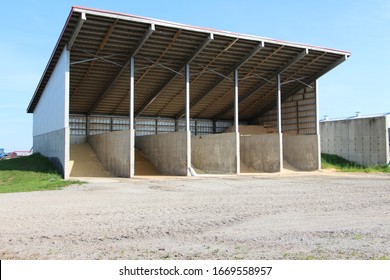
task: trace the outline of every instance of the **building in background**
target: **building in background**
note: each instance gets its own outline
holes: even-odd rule
[[[354,162],[367,166],[389,164],[390,159],[389,152],[390,113],[373,115],[362,115],[358,112],[355,116],[344,118],[331,119],[327,117],[320,121],[321,149],[321,153],[334,154]]]

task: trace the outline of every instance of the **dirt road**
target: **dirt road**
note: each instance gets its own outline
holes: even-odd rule
[[[311,173],[272,174],[257,176],[245,176],[174,178],[169,177],[129,179],[102,178],[92,180],[83,186],[72,186],[58,191],[6,194],[0,195],[0,259],[313,259],[390,259],[390,175],[347,174],[316,172]]]

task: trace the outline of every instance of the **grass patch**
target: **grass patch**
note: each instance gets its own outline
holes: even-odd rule
[[[81,181],[77,181],[63,180],[53,164],[49,159],[39,154],[34,154],[30,156],[0,161],[0,193],[23,192],[46,190],[53,190],[73,184],[81,184]]]
[[[389,165],[367,166],[361,165],[357,163],[347,160],[341,157],[336,155],[326,154],[322,153],[324,154],[321,154],[321,158],[322,168],[325,169],[336,169],[337,171],[348,172],[355,172],[376,173],[390,173],[390,167]]]

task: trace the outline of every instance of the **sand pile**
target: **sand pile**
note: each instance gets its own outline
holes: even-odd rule
[[[160,175],[162,174],[156,169],[156,168],[140,151],[136,149],[135,152],[135,175],[143,176]]]
[[[239,131],[241,135],[255,135],[260,134],[277,133],[277,129],[274,127],[267,126],[263,125],[240,125],[239,127]],[[226,132],[234,132],[234,126],[231,126],[224,131]]]
[[[244,163],[245,162],[241,160],[240,163],[240,173],[257,173],[261,172],[251,167],[248,166]]]
[[[70,177],[111,177],[110,173],[105,169],[101,163],[97,158],[96,154],[88,143],[78,144],[70,145],[70,160],[71,170]]]

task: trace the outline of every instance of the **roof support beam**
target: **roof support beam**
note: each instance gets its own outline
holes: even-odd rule
[[[88,111],[88,115],[92,114],[101,102],[105,96],[111,89],[115,83],[119,78],[125,70],[127,70],[129,65],[131,62],[148,39],[155,30],[155,26],[156,25],[152,24],[151,25],[145,33],[138,43],[134,48],[128,55],[126,60],[126,64],[116,72],[116,73],[113,77],[108,83],[104,90],[98,95],[98,97],[89,109]]]
[[[296,56],[291,59],[285,64],[277,70],[272,73],[264,79],[249,92],[243,96],[239,99],[239,103],[240,103],[253,95],[269,82],[276,76],[281,74],[291,66],[297,62],[309,53],[308,49],[305,49]],[[219,119],[222,117],[232,109],[234,105],[234,102],[227,107],[215,116],[213,119]]]
[[[344,62],[348,57],[349,56],[345,55],[318,73],[312,76],[305,80],[304,79],[304,83],[301,83],[296,87],[282,96],[282,101],[283,101],[290,97],[314,82],[319,78],[336,67],[340,64]],[[256,114],[250,119],[248,121],[249,123],[253,123],[255,121],[268,111],[275,107],[273,103],[266,105],[261,111],[260,111]]]
[[[151,96],[140,108],[136,113],[136,117],[140,116],[157,98],[173,81],[176,77],[177,75],[175,72],[165,83],[154,92]],[[179,72],[178,70],[179,74],[185,68],[187,64],[189,64],[195,59],[197,55],[201,53],[214,38],[213,34],[211,32],[208,37],[204,40],[202,44],[198,46],[198,47],[181,66]]]
[[[102,41],[101,42],[97,51],[96,54],[92,54],[92,53],[85,51],[81,51],[90,55],[98,57],[99,56],[101,51],[103,50],[105,45],[112,33],[112,32],[116,25],[118,21],[119,20],[115,20],[110,26],[107,31]],[[83,77],[76,87],[74,91],[71,93],[70,98],[73,99],[73,97],[77,95],[77,94],[80,89],[80,87],[88,77],[92,70],[97,60],[92,60],[89,65],[88,69],[83,76]]]
[[[280,171],[284,170],[283,169],[283,146],[282,127],[282,114],[281,109],[282,111],[281,92],[281,75],[277,73],[276,77],[277,83],[277,107],[277,125],[279,150],[279,165]]]
[[[234,130],[236,139],[235,143],[236,161],[236,173],[240,175],[240,143],[239,124],[239,117],[238,98],[239,92],[238,85],[239,87],[238,74],[238,69],[235,69],[234,72]]]
[[[249,53],[241,60],[235,65],[231,68],[230,68],[228,72],[225,76],[229,76],[230,75],[236,70],[237,70],[254,56],[264,47],[264,43],[263,41],[258,44],[258,45],[254,47],[250,53]],[[190,106],[191,108],[193,107],[209,94],[222,83],[225,79],[225,77],[222,77],[215,83],[204,93],[198,97],[192,102]],[[178,119],[182,118],[185,112],[181,111],[176,117]]]
[[[129,124],[130,136],[129,134],[130,140],[130,167],[129,176],[130,178],[134,177],[135,171],[135,140],[134,119],[134,94],[135,96],[134,87],[134,57],[133,55],[130,59],[130,66],[129,68],[130,72],[129,91],[130,95],[129,100]]]
[[[191,141],[190,120],[190,105],[189,107],[190,101],[190,65],[187,63],[185,66],[185,86],[186,90],[185,97],[185,104],[186,116],[185,120],[186,134],[186,159],[187,157],[186,166],[186,175],[189,176],[191,175],[191,170],[192,166],[191,161]]]
[[[86,19],[86,14],[85,12],[81,13],[81,14],[75,29],[69,41],[67,46],[68,50],[71,50],[76,39],[83,25],[87,18]]]

